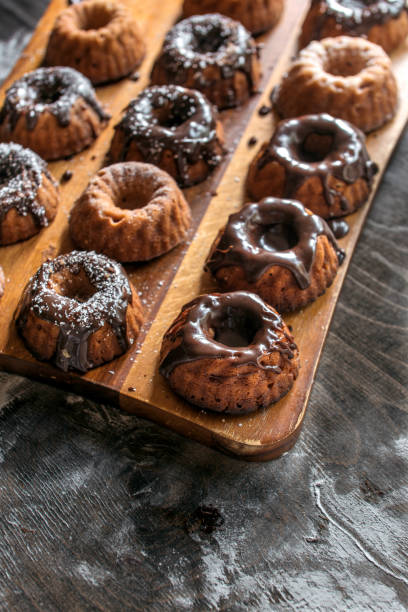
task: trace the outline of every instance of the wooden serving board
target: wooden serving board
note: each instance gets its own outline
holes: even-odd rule
[[[349,218],[350,232],[340,243],[348,255],[332,287],[311,306],[285,319],[292,325],[303,363],[299,377],[289,394],[270,408],[245,416],[235,417],[210,413],[191,406],[172,393],[166,382],[158,373],[158,358],[162,336],[183,305],[200,293],[218,289],[202,268],[214,236],[230,214],[238,210],[245,201],[244,182],[249,164],[261,143],[272,135],[276,121],[272,113],[262,117],[258,111],[261,106],[269,104],[269,93],[280,78],[296,48],[297,34],[308,4],[307,0],[287,0],[284,15],[278,27],[262,39],[263,94],[252,98],[243,108],[221,113],[229,153],[224,162],[206,182],[184,191],[192,209],[194,221],[186,243],[164,256],[147,264],[125,266],[145,305],[146,322],[136,345],[124,356],[85,375],[65,374],[49,364],[36,361],[27,350],[17,334],[13,321],[13,315],[24,285],[44,260],[73,249],[67,229],[68,214],[74,202],[86,186],[90,176],[103,166],[112,135],[112,130],[126,104],[148,84],[151,65],[161,46],[164,35],[179,17],[182,0],[152,0],[148,2],[123,0],[140,21],[148,46],[148,53],[140,69],[140,77],[137,82],[127,79],[111,85],[97,88],[97,95],[113,114],[111,122],[91,148],[71,159],[52,163],[49,168],[58,180],[67,168],[74,172],[71,181],[61,186],[61,205],[55,221],[38,235],[25,242],[0,249],[0,261],[7,279],[6,291],[1,304],[0,349],[0,366],[9,371],[64,385],[80,393],[93,394],[103,401],[116,402],[126,410],[150,419],[200,441],[249,460],[266,460],[279,456],[293,445],[299,435],[316,369],[333,312],[356,243],[369,208],[369,203]],[[400,86],[400,105],[396,117],[384,128],[368,137],[368,147],[372,157],[380,165],[380,173],[376,178],[375,189],[408,118],[408,55],[406,46],[393,56],[394,69]],[[13,81],[41,64],[49,33],[57,14],[66,7],[65,0],[52,0],[29,44],[1,89],[1,103],[5,92]],[[257,137],[258,145],[252,148],[247,143],[251,137]]]

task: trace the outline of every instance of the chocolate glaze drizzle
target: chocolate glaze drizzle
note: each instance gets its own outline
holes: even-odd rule
[[[126,312],[132,296],[129,282],[120,264],[103,255],[94,252],[74,251],[68,254],[60,256],[43,264],[29,282],[24,292],[17,322],[17,326],[20,332],[24,329],[30,309],[38,317],[59,327],[59,334],[56,351],[53,360],[57,366],[64,371],[74,369],[85,372],[94,366],[88,359],[88,342],[90,335],[108,323],[111,325],[119,343],[125,352],[128,347],[126,332]],[[53,275],[66,270],[75,277],[83,270],[96,293],[84,299],[58,294],[52,286]]]
[[[312,5],[321,5],[321,16],[316,21],[312,38],[317,39],[321,39],[321,32],[328,17],[334,18],[337,24],[341,26],[343,32],[360,36],[367,33],[374,25],[381,25],[392,19],[397,19],[403,11],[407,9],[405,0],[313,0]]]
[[[293,358],[297,348],[290,333],[285,327],[280,315],[273,309],[269,307],[256,295],[246,292],[234,292],[223,294],[212,294],[200,296],[184,306],[180,315],[164,336],[172,341],[182,340],[175,348],[171,349],[160,365],[160,373],[168,379],[175,367],[181,364],[203,359],[219,359],[228,360],[231,366],[253,365],[280,373],[280,366],[264,363],[263,358],[276,350],[289,359]],[[217,340],[218,333],[221,337],[225,329],[234,330],[248,339],[247,345],[241,346],[225,344]]]
[[[259,170],[274,159],[285,168],[285,177],[284,198],[293,198],[304,181],[315,176],[319,177],[324,188],[325,200],[329,206],[335,203],[336,198],[340,198],[340,205],[345,215],[350,209],[350,204],[343,194],[328,184],[329,177],[333,176],[346,183],[351,184],[361,178],[365,179],[370,187],[374,177],[378,170],[377,164],[371,161],[365,145],[364,135],[360,130],[345,120],[337,119],[326,113],[312,115],[307,115],[299,118],[284,120],[279,123],[273,136],[264,152],[257,162]],[[310,136],[323,136],[331,139],[331,144],[327,153],[321,158],[307,152],[304,145]]]
[[[24,115],[27,130],[33,130],[37,123],[39,116],[46,110],[55,116],[60,126],[65,127],[69,125],[71,109],[78,98],[82,98],[94,111],[102,121],[111,118],[103,109],[96,98],[95,93],[90,81],[76,70],[66,67],[58,67],[56,68],[40,68],[25,75],[14,83],[7,91],[5,100],[0,113],[0,124],[7,120],[10,131],[13,131],[20,117]]]
[[[335,249],[340,265],[346,254],[339,247],[330,229],[324,220],[317,215],[309,215],[301,202],[271,198],[265,198],[261,202],[246,205],[237,213],[230,216],[227,224],[206,262],[206,267],[213,275],[222,267],[241,266],[248,282],[255,283],[273,265],[283,266],[291,271],[301,289],[307,288],[310,284],[310,274],[315,256],[318,237],[322,235],[326,236]]]
[[[207,82],[202,71],[209,66],[214,66],[220,70],[223,79],[231,79],[237,71],[245,73],[250,89],[254,91],[254,84],[252,78],[252,59],[254,55],[258,56],[259,52],[250,34],[240,23],[218,14],[198,15],[185,19],[174,26],[166,36],[161,53],[155,63],[161,65],[165,69],[169,79],[176,84],[182,85],[187,81],[189,72],[194,71],[194,89],[202,90],[213,85],[213,81]],[[235,106],[235,93],[231,92],[230,106]],[[151,73],[154,81],[155,65]]]
[[[347,235],[350,229],[348,224],[345,219],[339,218],[341,219],[331,219],[327,221],[327,223],[336,239],[339,239]]]
[[[46,163],[34,152],[15,143],[1,143],[0,148],[0,223],[13,207],[19,215],[24,216],[31,214],[36,224],[40,227],[46,227],[48,223],[45,208],[36,201],[38,190],[41,185],[43,174],[49,179],[54,182],[47,169]]]
[[[221,156],[214,151],[214,143],[218,144],[217,149],[222,148],[216,133],[216,123],[217,111],[200,92],[173,85],[166,86],[153,86],[144,90],[136,99],[132,100],[125,110],[125,115],[115,129],[123,132],[125,143],[119,161],[125,161],[132,141],[136,142],[145,162],[159,165],[164,150],[169,150],[173,152],[179,176],[179,182],[184,186],[190,185],[189,166],[196,163],[199,159],[204,159],[210,167],[215,168],[221,161]]]

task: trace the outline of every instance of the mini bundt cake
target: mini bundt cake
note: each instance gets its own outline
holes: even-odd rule
[[[339,248],[329,227],[323,219],[307,210],[300,202],[270,198],[266,198],[260,202],[246,205],[237,213],[230,216],[227,224],[219,233],[211,249],[205,266],[214,276],[222,289],[226,291],[241,290],[254,292],[280,312],[284,312],[296,310],[317,299],[333,281],[339,265],[344,260],[344,252]]]
[[[51,361],[64,372],[73,369],[83,372],[107,362],[124,353],[134,343],[143,321],[142,311],[139,299],[120,264],[104,256],[91,252],[73,252],[44,263],[26,286],[16,312],[16,325],[28,348],[38,359]]]
[[[283,117],[297,117],[305,114],[326,112],[335,117],[349,121],[365,132],[369,132],[380,127],[394,116],[398,100],[397,84],[392,71],[391,61],[381,47],[361,38],[354,38],[345,36],[311,42],[299,55],[272,94],[272,100],[278,113]]]
[[[96,250],[123,262],[147,261],[170,250],[182,241],[191,223],[190,209],[182,193],[173,179],[165,172],[153,165],[135,162],[123,162],[102,169],[92,178],[87,188],[75,204],[71,212],[69,225],[72,239],[80,248]]]
[[[280,19],[284,6],[284,0],[184,0],[183,9],[183,16],[186,18],[196,14],[204,14],[217,12],[227,16],[241,23],[249,31],[254,34],[260,34],[274,27]]]
[[[0,245],[6,245],[27,239],[40,231],[42,227],[46,227],[55,217],[59,201],[59,190],[57,184],[47,169],[45,162],[35,153],[15,143],[1,143],[0,148]]]
[[[67,8],[58,15],[51,33],[45,55],[45,65],[52,66],[69,66],[78,70],[96,84],[117,80],[131,73],[142,62],[145,52],[145,47],[139,27],[129,10],[123,4],[105,0],[90,0]]]
[[[298,374],[299,364],[298,350],[292,335],[278,313],[254,294],[243,292],[203,295],[186,304],[163,338],[160,360],[160,372],[168,381],[173,390],[193,404],[214,411],[235,414],[247,413],[265,407],[278,400],[289,391]]]
[[[4,142],[16,142],[31,149],[47,160],[66,158],[89,147],[105,126],[110,117],[102,107],[96,98],[95,93],[89,80],[78,72],[70,68],[40,68],[25,75],[14,83],[7,91],[5,100],[0,113],[0,140]]]
[[[151,163],[158,166],[170,174],[183,188],[203,181],[221,161],[224,152],[223,143],[223,131],[221,123],[218,119],[216,110],[200,92],[172,85],[167,86],[154,86],[146,89],[135,99],[130,102],[121,121],[116,127],[110,150],[110,158],[112,162],[129,161],[141,161]]]
[[[366,147],[363,133],[347,121],[336,119],[327,114],[319,114],[284,120],[279,123],[269,143],[265,143],[250,165],[247,180],[247,190],[251,198],[256,201],[268,196],[300,200],[308,209],[326,219],[350,214],[359,208],[367,199],[371,191],[374,176],[378,170],[378,166],[370,160]]]
[[[300,40],[300,46],[304,48],[311,40],[319,40],[324,38],[344,35],[365,37],[370,41],[381,46],[388,54],[399,46],[405,39],[408,33],[408,14],[405,0],[312,0],[311,7],[303,25]]]
[[[175,25],[166,36],[161,52],[153,67],[151,78],[152,85],[175,84],[200,91],[220,109],[236,107],[244,103],[257,88],[261,73],[258,48],[249,33],[240,23],[218,14],[198,15],[182,21]]]

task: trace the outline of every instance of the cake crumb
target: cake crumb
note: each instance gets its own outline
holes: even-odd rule
[[[259,116],[260,116],[262,117],[267,115],[272,111],[272,107],[266,106],[267,105],[263,105],[259,108],[258,112]]]
[[[64,184],[71,180],[73,173],[71,170],[66,170],[62,175],[60,179],[60,184]]]

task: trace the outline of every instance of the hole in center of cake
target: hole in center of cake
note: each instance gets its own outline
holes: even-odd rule
[[[56,272],[51,279],[51,284],[56,293],[60,295],[81,303],[88,301],[97,291],[90,281],[84,270],[81,269],[78,273],[74,274],[68,270],[64,270],[63,272]]]
[[[107,26],[110,22],[112,18],[111,13],[106,11],[100,10],[93,10],[84,15],[79,26],[81,30],[87,31],[94,30],[98,30],[103,28]]]
[[[289,250],[295,247],[298,242],[298,237],[294,229],[291,225],[283,223],[278,223],[266,227],[260,237],[259,244],[263,249],[271,252],[275,252]]]
[[[244,347],[252,344],[254,338],[260,327],[258,319],[251,313],[239,308],[228,307],[225,311],[214,324],[211,329],[211,334],[215,341],[230,347]]]
[[[331,75],[343,77],[348,77],[356,75],[366,68],[366,63],[363,57],[358,56],[355,54],[351,55],[348,50],[339,50],[335,48],[335,53],[329,54],[327,61],[324,67],[325,71]]]
[[[60,83],[55,82],[53,83],[48,83],[39,89],[37,95],[37,102],[44,104],[52,104],[58,101],[62,97],[63,93],[63,89]]]
[[[148,205],[151,200],[152,196],[152,190],[147,188],[143,188],[143,186],[137,186],[130,189],[123,189],[119,196],[115,202],[116,207],[126,210],[133,210],[143,208]]]
[[[14,179],[18,179],[19,177],[23,178],[22,175],[23,170],[20,164],[15,161],[11,155],[9,161],[5,164],[0,166],[0,188],[5,187]],[[3,195],[6,196],[6,194]]]
[[[299,150],[299,156],[301,160],[310,163],[323,161],[332,150],[334,138],[332,134],[328,133],[321,133],[313,132],[306,137]]]
[[[175,101],[155,110],[155,115],[160,126],[168,128],[177,128],[183,124],[194,114],[195,110],[190,101],[185,95]]]
[[[203,54],[210,53],[216,53],[225,45],[226,37],[225,33],[218,27],[212,27],[211,29],[203,28],[196,28],[195,35],[196,51]]]

